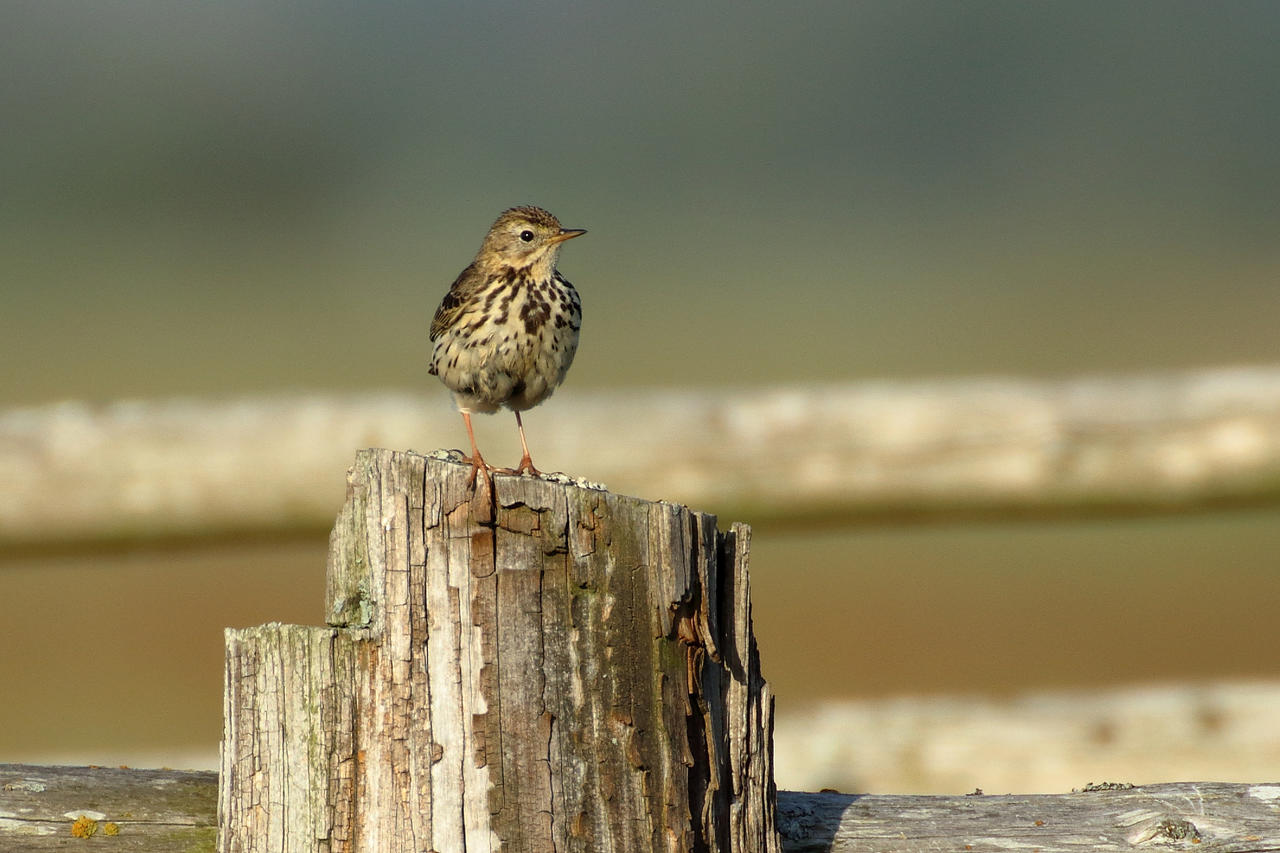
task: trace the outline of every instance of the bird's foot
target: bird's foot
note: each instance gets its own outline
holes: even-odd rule
[[[539,478],[543,477],[543,472],[533,466],[532,462],[529,456],[525,454],[516,468],[500,467],[494,467],[489,469],[492,473],[515,476],[520,476],[526,474]]]
[[[470,472],[468,480],[468,487],[474,487],[476,482],[476,477],[479,472],[483,472],[484,480],[492,492],[492,474],[499,469],[495,469],[487,464],[478,452],[474,456],[468,457],[464,454],[461,461],[470,465]]]
[[[525,453],[516,469],[513,472],[518,475],[527,473],[534,477],[540,478],[543,474],[533,464],[531,458],[528,453]]]

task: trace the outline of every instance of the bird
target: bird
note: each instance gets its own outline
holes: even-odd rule
[[[457,277],[439,305],[428,334],[433,345],[429,370],[450,390],[466,426],[472,454],[463,460],[471,465],[470,484],[481,470],[489,481],[493,472],[541,476],[532,462],[520,413],[546,400],[564,380],[577,351],[581,323],[581,305],[578,293],[555,267],[564,242],[587,233],[584,229],[564,228],[554,215],[536,205],[507,208],[495,219],[473,261]],[[476,443],[471,418],[472,413],[494,413],[504,406],[515,413],[523,454],[516,469],[491,468],[484,460]]]

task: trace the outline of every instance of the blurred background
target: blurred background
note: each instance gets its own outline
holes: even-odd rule
[[[869,2],[653,4],[519,3],[18,2],[0,6],[0,365],[0,411],[39,414],[64,401],[227,400],[388,389],[451,406],[427,368],[429,317],[499,211],[535,202],[591,236],[566,248],[559,267],[582,293],[585,330],[566,386],[527,422],[539,466],[592,477],[570,449],[544,461],[536,452],[542,411],[602,392],[809,386],[815,383],[1005,375],[1034,380],[1280,362],[1280,6],[1269,2]],[[1280,644],[1269,641],[1280,602],[1280,511],[1271,503],[1187,513],[878,524],[838,516],[810,525],[752,516],[754,616],[766,674],[777,694],[779,786],[873,791],[1062,790],[1113,772],[1129,782],[1279,777],[1280,729],[1260,724],[1248,745],[1215,742],[1243,689],[1252,715],[1279,719]],[[274,621],[320,624],[327,531],[312,522],[269,535],[26,542],[0,551],[0,596],[7,608],[0,664],[0,760],[215,768],[221,725],[222,628]],[[925,708],[931,730],[994,706],[1013,716],[1029,696],[1059,696],[1067,718],[1100,718],[1190,690],[1199,717],[1170,738],[1201,739],[1200,759],[1156,768],[1127,763],[1115,727],[1090,729],[1076,758],[1029,777],[1014,773],[1044,742],[1009,757],[980,751],[944,775],[929,772],[919,730],[904,733],[892,771],[847,746]],[[507,414],[484,423],[481,444],[519,453]],[[463,444],[457,418],[445,430],[412,439],[419,451]],[[318,487],[342,504],[342,464]]]

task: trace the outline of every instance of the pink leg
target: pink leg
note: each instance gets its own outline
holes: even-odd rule
[[[483,470],[487,481],[491,482],[490,469],[483,459],[478,448],[474,435],[471,419],[469,412],[461,412],[472,448],[472,457],[463,460],[471,464],[470,484],[474,484],[477,471]]]
[[[534,476],[540,476],[541,472],[537,469],[533,465],[526,441],[520,411],[515,412],[523,452],[523,456],[516,470],[517,474],[528,472]]]

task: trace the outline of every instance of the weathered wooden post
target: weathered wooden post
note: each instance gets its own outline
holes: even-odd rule
[[[749,529],[740,524],[721,534],[712,516],[566,483],[498,475],[493,492],[469,489],[467,466],[408,453],[361,451],[349,476],[349,495],[331,536],[327,589],[328,628],[270,625],[227,632],[225,723],[219,797],[220,851],[284,851],[777,851],[771,744],[772,696],[762,677],[751,625],[747,569]]]

